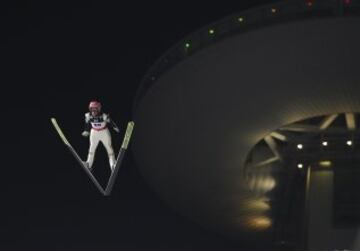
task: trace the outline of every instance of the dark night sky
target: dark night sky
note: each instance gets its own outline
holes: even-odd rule
[[[142,77],[155,60],[181,38],[207,24],[218,20],[227,15],[256,5],[275,1],[251,0],[234,3],[218,2],[208,2],[204,5],[183,1],[170,1],[163,3],[148,1],[115,1],[111,4],[104,1],[90,1],[65,3],[61,1],[27,2],[13,2],[0,8],[1,19],[0,50],[2,97],[5,120],[1,127],[4,133],[1,184],[1,200],[0,250],[198,250],[203,248],[209,250],[239,250],[239,245],[205,229],[178,214],[161,201],[139,174],[130,150],[127,154],[111,197],[105,199],[96,190],[57,136],[49,121],[50,116],[56,117],[75,148],[85,159],[88,143],[81,135],[84,114],[90,99],[97,98],[104,104],[104,108],[123,129],[130,118],[133,99]],[[104,184],[109,173],[105,151],[100,145],[95,164],[95,174]],[[122,139],[122,135],[114,139],[115,149],[119,148]]]

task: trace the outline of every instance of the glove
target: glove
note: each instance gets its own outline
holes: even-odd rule
[[[83,131],[82,134],[83,137],[88,137],[89,136],[89,132],[87,131]]]
[[[118,134],[120,131],[118,127],[114,127],[114,129],[113,127],[114,131],[116,131]]]

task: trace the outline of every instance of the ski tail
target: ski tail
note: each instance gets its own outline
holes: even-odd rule
[[[129,121],[131,122],[128,122],[127,127],[123,141],[118,155],[117,158],[114,171],[111,174],[107,185],[105,191],[105,195],[108,196],[110,195],[114,185],[117,175],[118,171],[120,167],[127,148],[128,148],[129,143],[131,138],[135,123],[133,121]]]
[[[75,150],[71,145],[65,136],[57,122],[55,118],[51,118],[51,121],[58,134],[63,142],[68,148],[69,150],[76,159],[86,173],[97,188],[104,196],[105,192],[104,190],[97,180],[89,170],[83,163],[83,162]]]

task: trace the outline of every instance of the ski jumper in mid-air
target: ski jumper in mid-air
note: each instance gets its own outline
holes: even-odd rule
[[[112,127],[115,131],[119,133],[119,129],[115,123],[110,118],[109,114],[102,113],[101,108],[101,104],[97,101],[92,101],[89,105],[89,112],[85,114],[85,130],[81,133],[85,137],[90,137],[90,145],[87,160],[83,161],[68,140],[57,122],[56,118],[52,117],[51,122],[62,141],[75,158],[90,179],[99,191],[99,192],[105,196],[109,196],[114,186],[118,171],[120,167],[125,154],[125,152],[128,147],[134,126],[135,125],[133,121],[128,122],[124,138],[116,159],[115,156],[111,141],[111,135],[108,126]],[[94,160],[94,156],[98,145],[100,140],[106,149],[108,154],[111,172],[111,173],[105,189],[101,186],[91,171]]]
[[[109,158],[109,162],[111,171],[114,171],[115,166],[116,162],[114,151],[112,145],[110,132],[108,128],[109,124],[118,134],[120,131],[116,124],[112,121],[109,115],[101,112],[101,103],[97,101],[91,101],[89,105],[89,112],[85,114],[85,128],[83,132],[82,131],[82,136],[89,137],[90,141],[89,151],[86,162],[83,163],[92,171],[92,167],[94,160],[96,150],[100,140],[106,149]]]

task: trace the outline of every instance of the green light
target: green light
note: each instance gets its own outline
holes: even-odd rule
[[[244,18],[243,17],[239,17],[238,20],[239,22],[243,22],[244,20]]]
[[[209,31],[209,35],[210,33],[211,35],[215,33],[216,32],[212,29],[210,29]]]
[[[190,48],[191,44],[190,46],[190,43],[185,43],[185,48]]]

